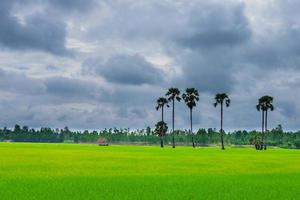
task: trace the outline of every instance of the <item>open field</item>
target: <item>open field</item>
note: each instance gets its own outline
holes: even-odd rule
[[[100,147],[93,145],[59,144],[0,143],[0,199],[119,199],[247,199],[300,199],[300,150],[270,149],[266,151],[258,151],[248,148],[229,148],[224,151],[214,148],[203,148],[179,147],[175,149],[168,147],[162,149],[158,147],[136,146],[116,146]]]

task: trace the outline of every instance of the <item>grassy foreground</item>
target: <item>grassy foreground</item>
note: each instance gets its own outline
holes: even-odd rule
[[[0,143],[0,198],[4,200],[17,199],[115,199],[235,199],[300,199],[300,150],[271,149],[267,151],[258,151],[248,148],[229,148],[224,151],[214,148],[204,148],[178,147],[174,149],[167,147],[163,149],[158,147],[126,146],[119,146],[99,147],[95,145],[53,144]]]

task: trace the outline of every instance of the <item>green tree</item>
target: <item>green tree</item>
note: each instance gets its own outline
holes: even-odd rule
[[[21,132],[21,128],[20,125],[16,124],[14,128],[14,132],[16,133],[20,133]]]
[[[147,136],[151,135],[151,129],[148,125],[146,128],[146,134]]]
[[[273,101],[273,97],[266,95],[259,98],[258,103],[256,106],[256,108],[257,110],[262,112],[262,140],[263,146],[259,148],[262,149],[262,147],[265,151],[267,149],[266,140],[266,132],[268,131],[267,127],[268,121],[268,110],[272,111],[274,110]]]
[[[192,111],[195,106],[196,106],[196,102],[199,101],[199,95],[198,91],[194,88],[187,88],[185,92],[182,96],[182,97],[190,111],[190,133],[192,136],[192,144],[194,148],[195,146],[194,137],[193,133],[192,124]]]
[[[155,131],[154,129],[155,134],[159,135],[160,139],[160,144],[162,149],[164,147],[163,138],[165,135],[168,129],[168,128],[167,124],[163,121],[159,121],[155,126]]]
[[[224,144],[224,138],[223,121],[223,112],[224,102],[226,107],[229,107],[230,105],[231,100],[230,99],[226,93],[219,93],[215,95],[215,100],[214,107],[217,107],[218,104],[220,104],[221,114],[221,127],[220,131],[221,139],[221,147],[223,151],[225,149]]]
[[[169,107],[168,102],[168,100],[166,98],[162,97],[161,97],[157,99],[157,103],[156,110],[162,109],[161,110],[161,121],[164,121],[164,108],[165,106]]]
[[[176,99],[179,103],[181,99],[180,94],[180,90],[177,88],[169,88],[166,94],[166,95],[168,99],[168,101],[172,101],[172,135],[173,133],[172,142],[172,147],[175,148],[175,139],[174,124],[175,108],[175,101]]]

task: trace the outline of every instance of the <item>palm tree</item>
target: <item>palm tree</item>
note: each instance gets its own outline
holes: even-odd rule
[[[192,144],[195,149],[194,136],[193,138],[192,121],[192,113],[193,107],[197,106],[196,105],[196,102],[199,101],[199,95],[198,91],[194,88],[187,88],[186,91],[187,92],[183,94],[182,97],[184,100],[186,104],[190,110],[190,132],[192,136]]]
[[[224,145],[224,140],[223,135],[224,137],[223,124],[223,107],[225,102],[226,107],[229,107],[231,101],[226,93],[218,93],[217,95],[216,93],[214,107],[217,107],[218,104],[220,104],[221,112],[221,127],[220,131],[221,139],[221,146],[222,150],[225,150]]]
[[[262,145],[260,149],[264,148],[265,150],[267,149],[266,144],[266,136],[265,132],[268,131],[267,128],[267,124],[268,110],[274,111],[273,101],[273,97],[266,95],[259,98],[258,103],[256,106],[257,110],[262,112],[262,138],[263,148]]]
[[[169,107],[168,102],[168,100],[166,98],[162,97],[161,97],[157,99],[157,103],[156,110],[159,110],[161,107],[162,112],[161,114],[162,118],[161,121],[164,121],[164,106],[165,106]]]
[[[154,132],[158,135],[159,135],[160,139],[161,148],[165,147],[164,146],[163,142],[163,138],[165,135],[168,129],[168,128],[167,124],[163,121],[159,121],[155,126],[155,128]]]
[[[173,107],[172,114],[172,130],[173,134],[172,143],[172,147],[175,148],[175,140],[174,123],[175,107],[175,101],[176,99],[179,103],[181,99],[180,96],[180,90],[177,88],[169,88],[166,94],[167,97],[169,102],[172,101],[172,109]]]

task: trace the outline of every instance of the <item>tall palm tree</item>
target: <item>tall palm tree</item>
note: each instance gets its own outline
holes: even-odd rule
[[[261,111],[262,115],[262,120],[261,135],[262,135],[260,144],[263,142],[263,137],[265,124],[264,121],[265,116],[264,111],[265,113],[265,108],[263,102],[262,103],[261,99],[260,97],[258,104],[256,106],[257,111]],[[259,145],[255,148],[258,150],[261,150],[262,149],[262,145]]]
[[[169,107],[168,102],[168,100],[166,98],[162,97],[161,97],[157,99],[157,103],[156,110],[159,110],[161,107],[162,114],[161,112],[161,117],[162,117],[161,121],[164,121],[164,106],[165,106]]]
[[[175,101],[176,99],[179,103],[181,99],[180,94],[180,90],[177,88],[169,88],[166,94],[167,97],[169,102],[172,101],[172,130],[173,134],[172,143],[172,147],[175,148],[175,140],[174,123],[175,107]]]
[[[187,88],[185,93],[182,96],[183,99],[188,107],[190,111],[190,132],[192,136],[192,144],[195,149],[195,146],[193,134],[192,125],[192,111],[195,106],[196,106],[196,102],[199,101],[199,95],[198,91],[194,88]]]
[[[163,137],[164,137],[168,129],[168,128],[167,124],[163,121],[159,121],[155,126],[155,131],[154,131],[158,136],[159,134],[160,140],[160,144],[162,149],[164,146],[163,141]]]
[[[262,145],[260,149],[264,148],[266,151],[267,147],[266,142],[266,138],[267,126],[268,110],[272,111],[274,110],[273,101],[273,97],[266,95],[259,98],[258,103],[256,106],[257,110],[262,112],[262,138],[263,148]]]
[[[218,104],[220,104],[221,112],[221,127],[220,131],[221,139],[221,146],[222,150],[225,150],[224,145],[224,138],[223,121],[223,107],[225,102],[225,106],[228,107],[230,106],[230,103],[231,101],[226,93],[218,93],[217,95],[216,93],[214,107],[217,107]]]

